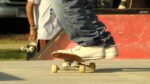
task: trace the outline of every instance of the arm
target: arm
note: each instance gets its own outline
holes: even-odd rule
[[[34,41],[37,37],[37,31],[34,20],[34,16],[33,12],[34,4],[28,1],[26,7],[27,17],[29,22],[30,28],[30,34],[29,39],[30,41]]]

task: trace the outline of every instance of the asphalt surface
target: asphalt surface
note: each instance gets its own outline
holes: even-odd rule
[[[0,64],[0,84],[149,84],[150,82],[150,60],[124,60],[116,59],[114,60],[96,60],[95,62],[97,67],[95,73],[80,73],[77,71],[58,71],[58,73],[54,74],[55,73],[51,73],[51,64],[57,64],[60,66],[62,61],[57,60],[53,61],[49,60],[50,61],[1,61]]]

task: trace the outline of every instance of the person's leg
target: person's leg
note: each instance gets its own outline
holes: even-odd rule
[[[104,57],[104,51],[103,47],[100,46],[100,35],[98,30],[92,27],[94,26],[92,22],[87,18],[88,16],[85,11],[83,5],[86,0],[56,0],[58,1],[51,0],[52,4],[52,7],[51,11],[53,11],[56,15],[56,16],[62,27],[72,40],[80,45],[81,46],[77,46],[74,50],[70,50],[69,52],[64,52],[67,53],[72,53],[80,56],[85,58],[89,58],[86,56],[91,56],[91,59],[95,59]],[[86,51],[92,51],[90,52],[86,53],[88,52]]]
[[[104,25],[105,24],[98,20],[98,19],[95,12],[92,7],[92,3],[91,5],[90,2],[92,0],[90,0],[85,3],[84,4],[84,8],[86,12],[86,14],[87,14],[89,19],[92,23],[94,26],[93,28],[98,30],[101,38],[100,38],[102,43],[105,43],[106,45],[109,44],[114,44],[114,41],[109,31],[104,31],[106,30],[106,26]]]
[[[100,45],[101,41],[103,44],[104,42],[106,46],[115,44],[113,39],[109,32],[107,32],[105,31],[105,27],[103,23],[99,22],[96,16],[93,12],[94,12],[88,5],[86,8],[85,4],[89,2],[86,0],[82,0],[80,1],[76,0],[72,1],[73,0],[68,1],[66,0],[65,4],[62,4],[62,6],[65,5],[64,11],[67,11],[62,14],[67,14],[64,16],[67,16],[67,20],[63,20],[66,21],[68,20],[68,22],[71,26],[70,27],[69,26],[65,27],[65,29],[69,29],[74,29],[74,30],[70,32],[69,30],[69,32],[71,37],[73,36],[74,38],[70,38],[81,45],[88,45],[87,42],[88,44],[86,37],[87,39],[88,37],[89,41],[91,41],[94,43],[92,44],[97,43],[92,41],[95,39],[96,41],[100,41],[98,42]],[[83,30],[87,30],[85,35],[82,34],[84,34],[85,33],[81,32]],[[80,39],[80,35],[82,35],[84,36],[81,37],[85,39]],[[70,5],[71,1],[76,2]],[[92,37],[94,37],[94,35],[99,37],[95,38],[97,39],[94,38]],[[94,32],[96,32],[96,34],[92,34],[93,31]],[[84,12],[79,12],[82,10]],[[92,31],[92,32],[89,32],[91,29]],[[77,33],[76,30],[79,30]],[[92,39],[89,39],[89,37],[92,38]],[[57,7],[56,3],[55,6]],[[55,8],[54,11],[56,12]],[[78,10],[78,11],[75,10],[79,9]],[[80,15],[81,17],[81,18],[79,17]],[[58,13],[61,14],[63,13]],[[101,39],[98,38],[100,37]],[[111,48],[107,49],[108,50]],[[116,52],[116,47],[115,50]],[[68,27],[69,27],[69,28],[66,28]],[[64,30],[66,31],[68,30]],[[75,38],[75,40],[73,39]],[[92,45],[91,43],[90,45]],[[57,16],[57,13],[56,14]],[[70,20],[71,19],[73,20]],[[73,23],[75,24],[72,24]],[[74,34],[71,34],[72,33]],[[117,56],[117,53],[116,54]]]
[[[86,0],[68,0],[62,1],[62,0],[60,1],[52,1],[52,8],[58,18],[59,21],[66,32],[71,38],[73,40],[80,45],[85,46],[89,46],[87,47],[77,47],[74,52],[76,53],[74,54],[81,55],[85,55],[88,49],[89,51],[92,45],[93,46],[95,46],[92,48],[93,50],[94,48],[95,52],[89,52],[92,53],[96,53],[97,51],[101,51],[99,55],[101,55],[102,58],[103,49],[95,50],[101,46],[98,47],[94,45],[100,45],[102,41],[105,45],[113,45],[114,43],[113,39],[110,34],[110,33],[105,31],[105,28],[103,24],[102,23],[98,23],[98,19],[97,19],[96,15],[93,14],[93,21],[92,22],[91,19],[87,13],[84,7],[84,4],[88,1]],[[77,50],[81,49],[84,51],[75,52]],[[89,12],[95,12],[90,10]],[[93,22],[96,21],[94,25]],[[89,54],[87,55],[93,55],[91,54],[87,53]],[[67,51],[66,53],[68,53]],[[97,55],[96,57],[98,57]],[[72,50],[71,51],[72,53]]]
[[[50,40],[39,40],[39,50],[42,50],[49,41]]]
[[[86,13],[87,13],[89,17],[88,17],[92,22],[94,25],[95,29],[98,29],[100,33],[101,37],[100,35],[101,38],[101,42],[104,43],[105,47],[106,58],[114,58],[118,55],[117,46],[116,48],[114,40],[109,31],[105,31],[106,27],[101,21],[99,21],[95,13],[94,12],[93,7],[92,9],[92,4],[90,2],[93,0],[89,0],[89,2],[84,3],[84,7],[86,11]]]
[[[54,1],[52,0],[52,8],[54,11],[56,15],[56,16],[64,29],[68,34],[71,38],[73,40],[77,43],[84,46],[88,46],[100,44],[101,40],[104,43],[110,43],[114,44],[113,38],[112,37],[108,31],[105,31],[106,28],[104,24],[97,19],[95,12],[94,14],[94,10],[92,10],[88,4],[87,8],[85,4],[89,3],[88,2],[87,0],[66,0],[63,2],[62,0],[56,1]]]
[[[56,0],[58,1],[51,0],[52,2],[52,9],[56,15],[56,16],[58,19],[60,23],[64,29],[71,39],[80,45],[84,46],[97,45],[98,45],[100,41],[99,37],[100,37],[99,33],[96,28],[95,30],[93,27],[93,25],[89,19],[87,18],[88,16],[85,11],[83,5],[86,0]]]

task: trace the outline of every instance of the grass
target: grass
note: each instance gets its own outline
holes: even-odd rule
[[[23,52],[19,50],[12,50],[6,49],[8,50],[2,49],[0,51],[0,60],[26,60],[26,56],[27,56],[26,52]]]
[[[27,56],[26,52],[21,52],[23,51],[19,50],[22,45],[25,45],[27,37],[28,37],[27,34],[9,34],[7,35],[0,35],[0,60],[26,60],[26,56]]]

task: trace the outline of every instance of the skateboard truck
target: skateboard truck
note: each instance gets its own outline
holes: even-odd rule
[[[36,49],[36,45],[37,45],[35,41],[30,42],[29,40],[26,45],[27,46],[22,46],[21,49],[21,51],[25,51],[29,53],[33,53]]]
[[[21,49],[21,51],[25,51],[27,54],[27,58],[25,59],[29,60],[33,59],[33,58],[37,52],[37,45],[38,41],[37,40],[33,41],[29,41],[28,39],[26,46],[22,46]]]
[[[67,70],[67,68],[65,71],[73,70],[77,70],[81,73],[86,73],[87,72],[91,73],[95,72],[96,68],[96,67],[95,63],[91,62],[89,65],[81,64],[80,64],[78,68],[75,69],[74,67],[69,67],[71,68]],[[63,69],[62,69],[55,64],[52,64],[51,67],[51,72],[54,73],[58,73],[59,70],[65,70]]]

